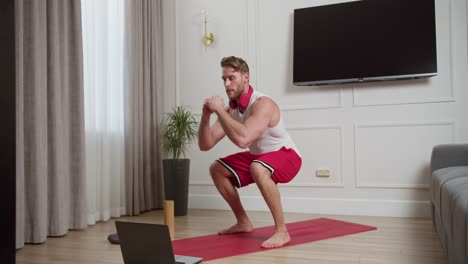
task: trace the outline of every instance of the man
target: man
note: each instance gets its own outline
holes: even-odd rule
[[[226,229],[218,232],[222,235],[252,231],[253,226],[246,213],[240,200],[236,187],[240,188],[255,182],[258,187],[272,214],[275,224],[275,233],[260,245],[265,248],[274,248],[283,246],[291,240],[286,227],[277,183],[287,183],[297,175],[302,162],[295,145],[285,129],[280,110],[277,104],[270,98],[254,90],[249,84],[249,69],[247,64],[243,59],[231,56],[221,59],[222,75],[226,93],[229,99],[229,107],[225,107],[223,99],[218,96],[209,97],[204,101],[198,137],[200,150],[205,151],[209,150],[214,146],[226,135],[239,148],[249,148],[249,151],[237,153],[217,160],[210,167],[210,173],[214,183],[222,196],[228,203],[236,217],[237,223]],[[217,117],[217,121],[211,126],[210,116],[214,113]]]

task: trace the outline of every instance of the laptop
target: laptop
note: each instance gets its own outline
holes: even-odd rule
[[[167,225],[116,221],[115,223],[120,243],[121,250],[123,258],[125,264],[194,264],[202,262],[203,258],[175,255],[174,256],[169,230]]]

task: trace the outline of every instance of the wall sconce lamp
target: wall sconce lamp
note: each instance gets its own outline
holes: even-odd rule
[[[206,11],[205,13],[203,9],[202,13],[204,14],[204,34],[202,38],[202,41],[205,46],[210,46],[214,41],[214,37],[213,33],[209,32],[207,32],[207,16]]]

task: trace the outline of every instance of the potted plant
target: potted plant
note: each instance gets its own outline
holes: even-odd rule
[[[175,216],[182,216],[187,214],[190,159],[184,158],[189,146],[197,137],[198,124],[192,112],[185,106],[175,106],[172,111],[166,115],[161,124],[162,143],[165,156],[170,158],[163,159],[163,169],[165,197],[166,200],[174,200],[174,212]]]

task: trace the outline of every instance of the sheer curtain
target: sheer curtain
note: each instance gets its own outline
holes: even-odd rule
[[[105,221],[112,217],[117,217],[124,214],[137,215],[144,211],[162,207],[163,197],[163,189],[159,132],[159,124],[162,113],[162,59],[161,0],[81,0],[82,5],[85,108],[86,166],[89,216],[87,224],[93,224],[97,221]]]
[[[84,66],[85,120],[86,164],[88,206],[89,210],[88,224],[93,224],[97,221],[105,221],[112,217],[116,217],[126,214],[125,206],[124,149],[123,61],[124,47],[123,37],[124,29],[124,0],[81,0],[82,6]]]

